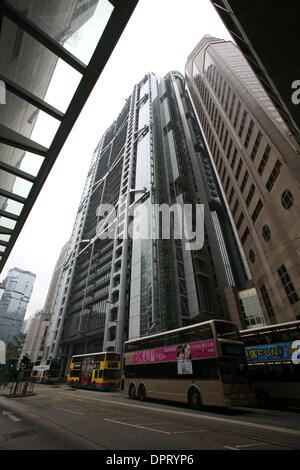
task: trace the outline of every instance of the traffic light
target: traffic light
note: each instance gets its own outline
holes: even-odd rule
[[[27,368],[29,364],[30,360],[30,359],[27,355],[23,355],[23,357],[20,364],[21,368]]]

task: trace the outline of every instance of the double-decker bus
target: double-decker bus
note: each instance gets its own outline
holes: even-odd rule
[[[124,345],[123,371],[121,389],[132,399],[137,398],[141,400],[152,398],[187,403],[194,409],[198,409],[202,406],[217,406],[224,407],[254,405],[254,396],[251,392],[251,385],[247,378],[245,349],[237,327],[230,321],[212,320],[137,339],[126,341]]]
[[[300,351],[297,350],[297,345],[300,345],[300,321],[295,321],[246,330],[241,331],[241,337],[244,343],[248,365],[249,378],[253,383],[258,404],[262,407],[275,405],[292,406],[300,407]]]
[[[67,378],[67,382],[71,387],[86,388],[105,391],[116,390],[120,388],[120,354],[115,352],[99,352],[97,353],[85,354],[72,356],[72,357]]]
[[[35,362],[32,368],[31,376],[31,380],[38,383],[55,384],[59,382],[60,369],[61,365],[61,361],[58,359],[50,359],[48,360],[39,360]]]

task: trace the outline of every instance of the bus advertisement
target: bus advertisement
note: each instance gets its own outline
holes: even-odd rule
[[[94,390],[109,391],[118,390],[120,386],[120,354],[113,352],[100,352],[96,353],[77,355],[72,356],[67,377],[67,383],[73,388],[86,388]]]
[[[259,406],[264,407],[277,405],[284,406],[300,406],[300,367],[298,357],[299,357],[300,333],[300,321],[295,321],[273,325],[240,331],[241,337],[245,345],[246,355],[248,366],[249,378],[253,383],[253,387],[257,400]]]
[[[219,320],[209,321],[125,342],[124,349],[123,370],[121,388],[131,399],[140,399],[151,398],[188,403],[193,409],[198,409],[202,406],[219,406],[223,407],[238,406],[254,404],[254,396],[251,392],[251,385],[247,379],[247,367],[245,353],[245,349],[236,326],[231,322]]]

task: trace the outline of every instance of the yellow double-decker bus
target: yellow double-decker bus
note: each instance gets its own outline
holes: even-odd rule
[[[113,352],[101,352],[96,353],[77,355],[72,356],[67,377],[67,382],[71,387],[84,388],[95,390],[108,391],[120,389],[120,354]]]
[[[152,398],[187,403],[194,409],[198,409],[202,406],[216,406],[225,407],[254,405],[255,401],[251,388],[251,384],[247,378],[247,366],[244,346],[237,327],[229,321],[213,320],[125,342],[124,348],[123,371],[121,389],[132,399],[137,398],[141,400]]]

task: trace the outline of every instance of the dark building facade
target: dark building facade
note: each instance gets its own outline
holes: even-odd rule
[[[254,285],[258,293],[267,324],[289,321],[300,317],[300,296],[299,191],[299,177],[300,171],[299,148],[282,118],[237,46],[230,41],[225,41],[205,35],[189,56],[186,67],[186,76],[188,88],[211,153],[215,169],[220,179],[235,226],[249,265]]]

